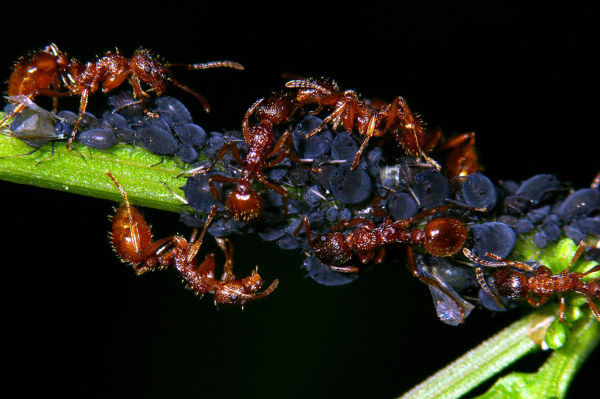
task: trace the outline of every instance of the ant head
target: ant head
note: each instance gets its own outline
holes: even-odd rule
[[[438,218],[430,221],[425,228],[424,232],[425,234],[424,246],[429,254],[439,257],[445,257],[450,256],[456,253],[462,248],[466,241],[467,237],[467,228],[461,221],[451,218]]]
[[[499,294],[513,301],[521,301],[527,298],[528,290],[527,277],[522,273],[512,270],[505,275],[505,271],[499,270],[494,272],[492,286],[497,290]]]
[[[258,273],[257,268],[253,270],[251,275],[242,279],[242,284],[245,290],[248,291],[254,292],[261,288],[262,285],[264,281]]]
[[[133,74],[143,82],[151,86],[157,93],[158,96],[166,90],[167,77],[165,73],[165,66],[160,62],[158,58],[151,54],[149,50],[143,49],[138,49],[133,55],[130,60],[130,66],[133,71]]]
[[[238,190],[234,190],[229,195],[225,205],[226,209],[236,220],[248,223],[258,220],[262,215],[264,207],[260,196],[255,192],[251,190],[245,190],[243,193]]]

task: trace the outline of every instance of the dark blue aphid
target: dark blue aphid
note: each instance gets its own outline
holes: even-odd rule
[[[100,150],[112,148],[114,146],[118,143],[117,139],[115,135],[112,130],[102,129],[89,129],[91,130],[82,131],[77,134],[76,139],[79,143],[88,147]]]
[[[389,216],[395,221],[406,219],[408,219],[416,215],[418,211],[418,206],[415,200],[410,194],[402,192],[396,192],[389,196],[386,202],[386,210]]]
[[[309,115],[301,118],[294,127],[292,131],[292,136],[295,148],[300,158],[312,159],[320,155],[324,155],[329,154],[333,137],[331,131],[326,127],[321,130],[318,134],[307,139],[305,136],[310,132],[321,125],[324,121],[319,118]]]
[[[487,253],[495,254],[503,258],[507,257],[512,251],[516,243],[516,234],[512,228],[505,223],[497,222],[488,222],[486,223],[473,225],[471,228],[474,244],[472,252],[481,258],[490,261],[494,260],[484,255]]]
[[[358,274],[352,273],[340,273],[332,270],[329,266],[324,264],[317,258],[313,254],[304,261],[303,267],[308,271],[308,276],[320,284],[328,286],[336,286],[348,284],[358,278]]]
[[[225,210],[224,204],[215,199],[210,190],[208,183],[208,178],[217,172],[211,172],[207,174],[196,174],[187,179],[185,186],[181,187],[184,193],[189,206],[195,210],[208,215],[211,211],[213,206],[217,205],[217,210],[221,212]],[[222,195],[221,188],[221,184],[215,183],[214,185],[220,197]]]
[[[446,199],[450,198],[450,186],[447,180],[442,173],[433,168],[416,175],[414,179],[414,190],[415,194],[419,200],[421,209],[429,209],[446,204]]]
[[[178,150],[176,154],[176,155],[181,161],[185,163],[190,164],[194,162],[198,159],[198,154],[196,150],[193,146],[187,144],[183,144]]]
[[[505,198],[505,205],[506,211],[513,214],[523,214],[528,210],[530,206],[535,206],[547,199],[554,193],[561,190],[560,181],[552,175],[548,174],[539,174],[523,182],[519,187],[515,194]]]
[[[174,155],[180,145],[178,143],[170,132],[155,126],[146,126],[140,130],[136,137],[135,144],[136,144],[155,154],[162,155]]]
[[[349,164],[340,165],[331,176],[331,191],[334,196],[340,203],[347,204],[358,204],[368,199],[371,193],[372,185],[369,176],[365,170],[360,168],[351,170]]]
[[[479,173],[475,173],[466,177],[462,185],[459,199],[464,200],[467,205],[471,207],[484,208],[489,211],[494,207],[497,201],[497,193],[493,183],[485,176]]]
[[[358,146],[355,141],[349,133],[345,132],[338,133],[333,141],[331,153],[333,159],[340,160],[345,160],[351,163],[354,159],[358,150]]]
[[[574,192],[567,197],[559,210],[559,215],[560,219],[567,223],[573,220],[583,218],[587,216],[596,209],[600,208],[600,190],[593,188],[586,188]]]
[[[182,125],[178,125],[173,127],[173,131],[175,132],[177,137],[181,143],[190,145],[199,148],[205,145],[207,141],[207,135],[204,129],[197,125],[193,124],[184,124]]]
[[[189,124],[192,123],[192,119],[191,115],[185,106],[178,100],[172,97],[165,96],[157,98],[156,103],[158,113],[169,122],[172,126],[175,125]]]

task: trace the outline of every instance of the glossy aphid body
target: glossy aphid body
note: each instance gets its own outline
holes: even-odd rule
[[[544,304],[553,293],[561,293],[559,312],[559,322],[563,323],[565,316],[565,292],[575,292],[584,296],[591,310],[597,319],[600,320],[600,311],[591,298],[600,299],[600,279],[595,279],[589,282],[585,282],[581,279],[590,274],[600,271],[600,265],[596,265],[584,273],[570,272],[570,270],[585,249],[586,243],[582,241],[566,269],[554,275],[551,269],[545,266],[541,265],[536,268],[532,277],[528,277],[523,273],[513,268],[529,271],[534,271],[531,266],[521,262],[508,260],[494,254],[488,253],[484,254],[496,261],[488,261],[480,258],[465,248],[463,252],[466,257],[473,262],[486,267],[499,267],[504,268],[493,273],[493,287],[499,295],[514,301],[521,301],[526,300],[530,305],[538,307]],[[478,280],[482,287],[499,302],[498,297],[488,286],[478,273]],[[533,295],[538,296],[537,300]]]
[[[214,278],[214,271],[215,265],[214,254],[207,255],[204,261],[198,267],[196,258],[204,236],[210,224],[216,213],[216,207],[212,210],[207,219],[200,237],[196,240],[196,229],[189,242],[180,235],[167,237],[153,242],[150,228],[141,214],[130,204],[125,191],[109,171],[107,174],[119,189],[125,201],[117,210],[113,218],[113,224],[111,236],[113,248],[122,261],[131,265],[138,275],[160,267],[174,266],[192,291],[201,295],[208,293],[214,294],[216,305],[228,305],[243,306],[251,301],[265,297],[273,291],[278,285],[278,279],[274,281],[267,289],[261,292],[256,292],[262,287],[263,281],[256,268],[249,277],[238,279],[232,273],[232,260],[233,248],[230,244],[227,250],[227,240],[218,240],[219,244],[225,254],[226,258],[223,276],[220,281]]]
[[[273,93],[268,97],[258,100],[246,113],[243,120],[243,131],[244,139],[249,148],[244,160],[240,155],[238,148],[234,142],[225,143],[218,153],[214,162],[204,173],[212,171],[217,161],[224,157],[229,148],[233,156],[242,166],[239,177],[228,177],[220,175],[212,175],[208,181],[212,193],[216,200],[220,200],[218,191],[212,182],[223,183],[235,183],[238,187],[229,194],[224,204],[226,209],[236,220],[248,223],[254,222],[262,216],[264,208],[263,202],[259,194],[252,189],[251,185],[254,178],[281,196],[284,207],[284,212],[287,213],[287,191],[283,186],[267,181],[263,171],[282,162],[285,158],[289,158],[295,162],[301,161],[291,150],[293,143],[288,130],[275,142],[275,136],[274,127],[283,123],[289,122],[297,108],[294,96],[290,93]],[[267,160],[275,156],[272,161]]]
[[[402,147],[407,154],[414,157],[421,156],[439,169],[439,165],[425,154],[433,148],[437,139],[429,135],[422,126],[420,119],[409,109],[404,99],[398,96],[387,106],[373,108],[367,101],[362,99],[352,90],[341,91],[336,82],[322,79],[303,79],[287,82],[285,87],[298,89],[296,97],[299,106],[315,104],[319,107],[311,113],[315,114],[321,111],[324,107],[333,108],[332,113],[324,120],[322,125],[308,133],[307,137],[313,136],[326,126],[328,122],[333,122],[334,131],[340,125],[344,126],[347,132],[352,132],[355,127],[359,134],[365,137],[352,163],[352,170],[357,167],[360,157],[372,137],[380,137],[389,132],[393,135],[398,145]]]

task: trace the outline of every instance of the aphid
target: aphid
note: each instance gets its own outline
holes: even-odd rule
[[[583,273],[574,273],[569,271],[586,247],[585,241],[581,241],[568,267],[561,272],[553,275],[551,269],[546,266],[541,265],[536,269],[533,277],[528,277],[520,271],[513,270],[512,267],[532,272],[532,267],[522,262],[508,260],[491,253],[485,253],[486,256],[497,261],[487,261],[476,256],[467,249],[462,249],[465,256],[475,263],[489,267],[504,267],[504,269],[494,272],[494,287],[500,295],[514,301],[521,301],[526,300],[530,305],[538,307],[544,304],[551,294],[560,292],[559,322],[563,323],[565,315],[565,293],[573,291],[584,296],[591,310],[597,319],[600,320],[600,311],[591,298],[600,299],[600,279],[595,279],[587,283],[581,280],[587,275],[600,271],[600,264]],[[492,292],[483,279],[481,273],[477,273],[478,281],[485,290],[499,302],[498,297]],[[534,298],[533,294],[540,298]]]
[[[7,97],[13,97],[23,95],[32,100],[39,95],[44,95],[54,98],[54,109],[56,112],[57,104],[57,98],[62,97],[69,96],[70,92],[58,92],[60,81],[59,77],[63,75],[69,61],[68,56],[60,51],[55,44],[52,43],[43,50],[30,53],[20,58],[16,63],[8,80]],[[0,122],[1,127],[10,119],[24,110],[27,106],[21,102]]]
[[[87,146],[89,150],[89,148],[93,148],[101,151],[102,150],[111,148],[117,144],[118,142],[116,137],[112,130],[104,129],[91,129],[79,133],[77,136],[77,141],[81,144]]]
[[[493,183],[485,176],[479,173],[474,173],[465,177],[458,194],[458,199],[464,201],[467,206],[485,208],[489,210],[493,209],[497,201],[497,193]]]
[[[419,255],[416,260],[417,268],[421,274],[436,281],[440,287],[429,285],[438,316],[442,322],[451,325],[457,325],[463,321],[471,312],[474,306],[460,297],[457,293],[471,286],[475,280],[474,273],[470,268],[453,264],[445,258],[438,258],[428,255],[427,256]]]
[[[67,137],[64,133],[60,131],[60,127],[63,122],[59,117],[39,107],[24,95],[19,95],[14,97],[10,97],[13,101],[17,101],[21,104],[25,104],[27,108],[20,112],[13,121],[10,126],[9,132],[2,134],[19,139],[35,149],[23,154],[13,155],[0,157],[0,159],[14,157],[29,155],[35,152],[48,143],[52,143],[52,148],[50,158],[54,153],[54,142],[65,139]]]
[[[212,164],[204,173],[210,172],[214,167],[217,161],[224,157],[229,148],[233,156],[242,166],[240,177],[228,177],[220,175],[214,175],[209,178],[208,183],[215,199],[220,200],[218,193],[213,183],[236,183],[237,188],[231,192],[225,202],[226,210],[237,220],[249,223],[257,220],[263,215],[264,207],[261,197],[250,187],[254,178],[281,196],[284,207],[284,212],[287,213],[287,190],[282,186],[266,180],[263,170],[279,164],[287,157],[291,158],[294,162],[300,162],[299,158],[289,150],[294,147],[288,130],[275,142],[274,126],[288,122],[297,108],[294,98],[291,94],[272,93],[269,97],[258,100],[246,113],[243,120],[243,132],[245,141],[249,148],[245,159],[241,158],[238,148],[235,143],[231,141],[223,145]],[[275,159],[271,161],[266,160],[276,155]],[[256,120],[253,124],[250,119]]]
[[[197,266],[196,258],[206,232],[216,213],[216,207],[213,208],[206,221],[200,237],[196,240],[196,229],[189,242],[179,235],[168,237],[152,243],[151,230],[137,209],[131,206],[125,191],[109,171],[107,174],[119,189],[125,202],[117,211],[113,219],[112,239],[114,250],[123,261],[131,264],[138,275],[154,269],[158,266],[174,266],[182,276],[190,289],[199,294],[214,293],[216,305],[232,305],[243,306],[250,301],[262,298],[271,293],[278,286],[278,280],[274,280],[272,284],[263,292],[256,292],[261,288],[263,281],[256,268],[249,277],[241,279],[235,278],[232,271],[232,258],[233,248],[230,244],[227,250],[227,241],[218,239],[217,240],[226,257],[223,276],[220,280],[214,279],[214,254],[209,254],[201,264]]]

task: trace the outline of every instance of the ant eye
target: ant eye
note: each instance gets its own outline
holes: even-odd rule
[[[149,66],[145,66],[144,69],[144,70],[146,73],[150,73],[151,72],[151,68]]]

